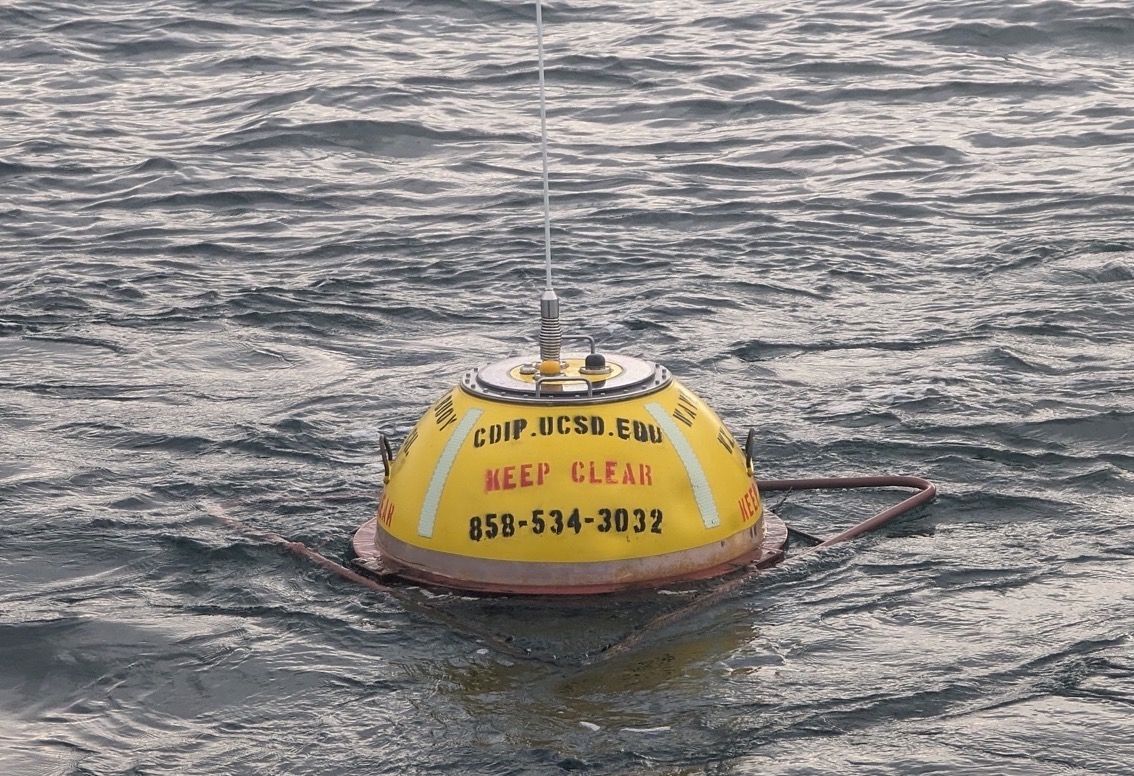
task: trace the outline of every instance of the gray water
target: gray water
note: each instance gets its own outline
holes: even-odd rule
[[[212,520],[209,505],[344,559],[351,531],[374,514],[381,477],[379,433],[399,439],[466,368],[518,351],[534,332],[543,256],[533,9],[528,3],[475,0],[381,2],[14,0],[0,12],[0,774],[625,774],[1134,774],[1134,528],[1134,12],[1128,2],[995,2],[554,2],[545,10],[555,274],[569,328],[597,334],[605,349],[660,360],[714,407],[738,436],[756,428],[759,477],[915,473],[937,481],[942,497],[881,534],[768,573],[734,596],[609,661],[515,659],[400,603],[351,586]],[[790,498],[778,510],[797,527],[828,534],[898,496]],[[525,610],[549,654],[578,629],[578,611]]]

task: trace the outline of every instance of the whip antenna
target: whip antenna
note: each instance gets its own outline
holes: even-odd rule
[[[540,350],[540,361],[545,364],[549,362],[556,364],[555,374],[559,372],[562,334],[562,327],[559,320],[559,301],[552,284],[551,242],[546,112],[542,8],[542,0],[536,0],[536,18],[538,49],[539,108],[540,118],[544,216],[545,256],[545,287],[540,300],[541,319],[539,340]]]

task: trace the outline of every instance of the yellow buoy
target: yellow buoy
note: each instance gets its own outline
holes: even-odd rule
[[[765,536],[764,511],[744,453],[715,413],[660,365],[633,357],[592,353],[532,362],[512,357],[466,372],[461,382],[426,411],[391,462],[377,517],[355,540],[361,560],[412,579],[466,589],[505,592],[566,593],[606,591],[720,574],[759,555]]]

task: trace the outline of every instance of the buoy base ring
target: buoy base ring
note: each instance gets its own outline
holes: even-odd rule
[[[745,569],[764,568],[774,565],[783,559],[788,537],[787,525],[777,516],[765,508],[764,514],[765,530],[763,542],[758,548],[720,564],[671,576],[623,583],[608,583],[588,585],[529,585],[501,584],[460,579],[431,570],[398,562],[380,552],[376,545],[377,517],[359,527],[352,538],[352,546],[355,556],[353,562],[356,567],[384,579],[393,577],[428,586],[490,594],[546,596],[589,595],[658,588],[669,585],[715,578]]]

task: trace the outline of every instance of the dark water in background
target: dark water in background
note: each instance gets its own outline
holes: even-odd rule
[[[794,4],[558,1],[546,10],[555,255],[568,322],[601,336],[605,348],[661,359],[716,408],[737,434],[757,427],[762,476],[918,472],[939,482],[942,498],[887,534],[770,575],[737,597],[609,664],[519,662],[215,525],[201,505],[226,502],[239,518],[342,556],[349,532],[375,511],[380,431],[399,437],[464,368],[513,352],[533,329],[542,258],[532,7],[517,2],[72,2],[17,0],[0,7],[0,773],[9,774],[669,773],[1076,774],[1134,773],[1134,580],[1134,11],[1126,2],[801,2]],[[792,496],[780,513],[823,534],[861,513],[848,502]],[[545,620],[549,646],[568,628],[553,612]]]

